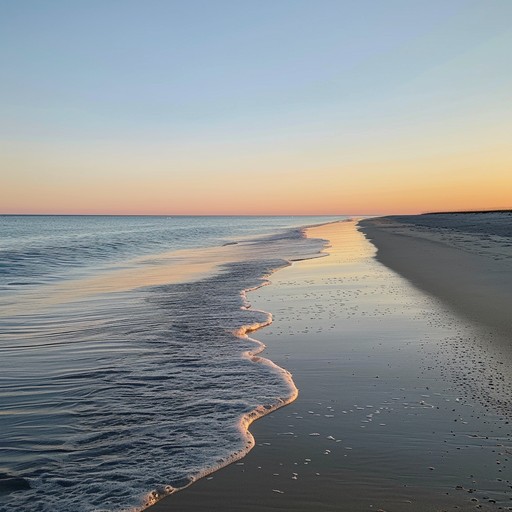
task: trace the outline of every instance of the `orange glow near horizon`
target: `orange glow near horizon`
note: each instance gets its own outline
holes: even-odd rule
[[[277,140],[255,135],[250,141],[233,140],[226,134],[189,136],[170,145],[143,140],[122,143],[90,141],[75,143],[64,141],[20,143],[5,145],[0,153],[0,165],[10,171],[3,177],[0,189],[0,213],[23,214],[270,215],[394,214],[441,211],[503,209],[512,207],[512,154],[507,136],[507,122],[483,126],[481,130],[451,126],[447,120],[441,127],[395,128],[389,133],[286,134]]]
[[[59,194],[45,193],[45,201],[38,200],[38,194],[27,194],[28,206],[20,207],[3,199],[0,214],[8,214],[89,215],[282,215],[367,215],[414,214],[438,211],[495,210],[512,209],[511,194],[503,191],[494,191],[489,187],[486,191],[477,185],[473,189],[460,192],[454,197],[452,190],[436,191],[433,197],[424,189],[407,191],[384,191],[380,194],[364,192],[364,202],[357,197],[351,198],[340,192],[338,200],[329,193],[323,205],[318,205],[316,201],[307,202],[307,198],[298,197],[294,205],[290,197],[288,201],[264,201],[256,195],[246,201],[232,201],[228,198],[210,203],[202,199],[187,206],[187,201],[173,203],[159,194],[147,205],[143,204],[134,197],[125,204],[108,198],[103,201],[95,196],[95,201],[79,200],[63,200]],[[94,196],[95,189],[84,190],[84,195]]]
[[[95,172],[66,172],[73,163],[68,160],[53,163],[51,170],[32,175],[22,170],[36,165],[25,160],[14,162],[19,171],[4,179],[0,194],[0,214],[107,214],[130,215],[350,215],[410,214],[435,211],[507,209],[512,207],[512,158],[500,150],[428,157],[375,161],[341,161],[338,165],[323,160],[317,155],[290,157],[285,162],[281,159],[261,158],[244,167],[243,160],[228,163],[221,171],[223,162],[215,165],[202,160],[193,166],[186,161],[180,174],[167,172],[164,165],[154,165],[151,172],[142,172],[128,161],[108,169],[111,162],[98,160]],[[267,171],[258,171],[259,166]]]

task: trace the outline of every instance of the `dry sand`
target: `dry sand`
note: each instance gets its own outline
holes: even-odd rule
[[[257,445],[244,459],[155,504],[150,511],[375,511],[380,509],[390,511],[482,510],[507,509],[510,503],[509,459],[512,455],[509,417],[512,382],[503,338],[447,311],[443,303],[423,293],[373,258],[376,250],[357,229],[357,222],[346,222],[310,229],[307,236],[328,238],[332,245],[328,257],[298,262],[272,276],[272,285],[249,294],[254,307],[274,313],[274,323],[254,335],[268,346],[264,355],[291,372],[300,394],[296,401],[251,425]]]
[[[440,215],[436,214],[416,216],[395,216],[366,220],[361,223],[362,230],[377,247],[377,259],[406,278],[425,291],[439,298],[460,314],[493,330],[497,328],[512,340],[512,212],[497,213],[451,214]]]

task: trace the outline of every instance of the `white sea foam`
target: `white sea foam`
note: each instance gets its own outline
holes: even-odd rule
[[[255,440],[249,428],[254,421],[294,401],[298,395],[298,389],[293,381],[291,373],[276,364],[269,359],[258,356],[266,347],[264,343],[247,335],[272,323],[272,314],[261,310],[251,310],[266,316],[265,321],[243,325],[233,330],[233,334],[239,338],[255,343],[255,348],[243,352],[242,357],[254,363],[266,365],[280,373],[284,381],[290,387],[288,396],[277,397],[276,402],[270,406],[258,405],[251,411],[240,418],[238,422],[238,428],[242,437],[245,441],[244,448],[233,453],[215,465],[206,468],[194,475],[190,475],[190,481],[187,485],[177,488],[170,486],[165,486],[163,490],[153,490],[145,497],[143,507],[132,512],[142,510],[154,504],[165,497],[173,493],[184,489],[198,480],[205,477],[218,470],[243,458],[255,445]],[[240,310],[247,310],[251,307],[246,294],[270,283],[268,276],[264,276],[260,285],[245,289],[240,292],[243,303]],[[275,492],[283,493],[281,491],[275,490]]]

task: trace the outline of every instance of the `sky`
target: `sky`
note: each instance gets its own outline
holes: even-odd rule
[[[512,0],[181,0],[45,0],[0,0],[0,213],[173,214],[376,214],[512,207]]]

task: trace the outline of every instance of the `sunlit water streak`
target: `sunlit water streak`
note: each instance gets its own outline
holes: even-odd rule
[[[245,453],[253,442],[245,427],[250,420],[292,399],[296,391],[288,373],[256,355],[261,346],[247,337],[243,325],[253,329],[270,321],[268,313],[247,309],[242,291],[262,285],[265,277],[291,260],[314,256],[322,248],[322,242],[304,238],[301,230],[286,227],[323,222],[326,218],[241,218],[236,220],[223,218],[12,218],[2,218],[0,349],[0,474],[20,479],[0,479],[0,510],[78,511],[139,509],[149,500],[177,488]],[[183,273],[190,279],[176,279],[172,269],[184,263],[188,266],[196,258],[213,262],[209,273]],[[133,275],[142,275],[149,266],[158,277],[145,287]],[[100,275],[109,285],[96,287]],[[172,260],[177,251],[187,251],[177,260]],[[238,238],[244,242],[225,246]]]

